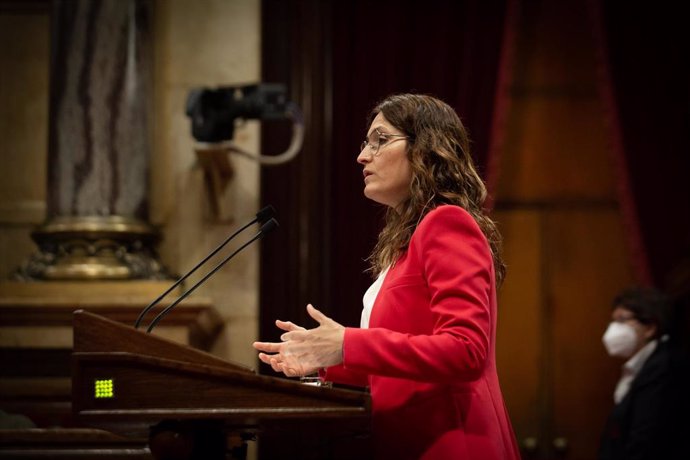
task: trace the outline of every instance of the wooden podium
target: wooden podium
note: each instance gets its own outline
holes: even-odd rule
[[[368,433],[371,407],[369,395],[363,392],[306,385],[295,381],[258,375],[249,368],[228,362],[212,355],[144,332],[94,314],[79,310],[74,313],[74,345],[72,357],[72,405],[74,414],[80,424],[105,430],[127,437],[149,439],[152,455],[157,458],[180,458],[181,452],[194,443],[193,438],[185,444],[184,437],[206,436],[213,431],[221,432],[224,440],[248,439],[257,435],[260,441],[274,437],[291,440],[293,444],[311,440],[311,445],[293,446],[281,452],[281,458],[348,458],[339,455],[338,442],[348,445],[355,439],[365,439]],[[173,441],[166,446],[166,435]],[[165,453],[171,449],[176,453],[171,456]],[[208,438],[198,442],[208,443]]]

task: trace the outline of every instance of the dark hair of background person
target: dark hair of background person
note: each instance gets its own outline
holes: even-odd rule
[[[408,246],[416,226],[427,213],[442,204],[450,204],[462,207],[473,217],[488,240],[493,258],[497,284],[501,283],[505,275],[505,264],[501,255],[501,237],[494,222],[485,214],[483,206],[487,196],[487,190],[476,169],[470,154],[470,142],[468,133],[454,109],[444,102],[428,95],[412,94],[398,94],[386,98],[372,110],[367,127],[380,112],[386,120],[409,137],[407,156],[411,164],[412,178],[409,198],[397,209],[388,208],[386,215],[386,223],[370,256],[371,269],[376,275],[391,264]]]
[[[656,331],[654,337],[656,339],[668,332],[670,315],[670,299],[663,293],[653,288],[639,287],[632,287],[626,289],[620,293],[613,299],[612,308],[622,307],[632,312],[637,320],[644,324],[656,326]]]

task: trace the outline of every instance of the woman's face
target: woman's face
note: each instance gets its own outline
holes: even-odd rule
[[[364,178],[364,195],[368,198],[379,203],[395,208],[410,196],[409,188],[412,178],[411,166],[406,153],[408,141],[405,135],[389,123],[380,112],[372,122],[367,133],[367,144],[363,148],[357,158],[357,162],[364,166],[363,174]],[[378,143],[378,150],[375,149]]]

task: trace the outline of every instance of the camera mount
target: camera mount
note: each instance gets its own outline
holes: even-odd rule
[[[292,160],[302,147],[304,132],[302,115],[298,106],[287,100],[285,84],[261,83],[252,85],[219,87],[215,89],[203,88],[193,89],[187,97],[186,114],[191,118],[193,138],[202,144],[197,150],[222,150],[243,155],[265,165],[278,165]],[[261,155],[248,152],[239,148],[232,143],[236,119],[245,119],[273,120],[286,119],[291,120],[293,125],[291,142],[286,151],[278,155]],[[203,144],[208,144],[205,148]]]

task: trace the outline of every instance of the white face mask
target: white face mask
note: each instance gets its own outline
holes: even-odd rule
[[[628,324],[616,322],[611,322],[603,336],[602,341],[609,355],[627,358],[632,355],[637,345],[637,335],[635,329]]]

